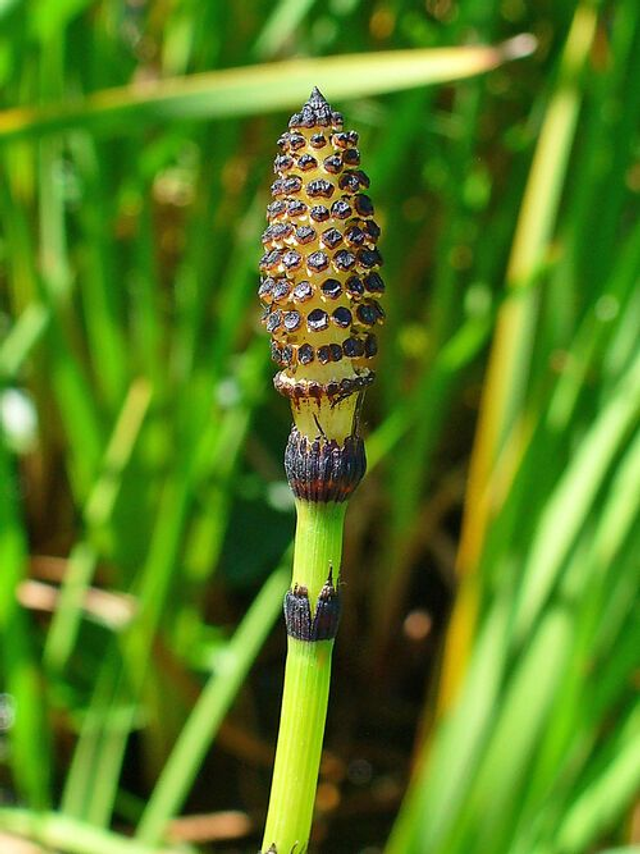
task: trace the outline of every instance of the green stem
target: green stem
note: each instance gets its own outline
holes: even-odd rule
[[[339,579],[344,521],[346,510],[346,504],[330,504],[314,503],[298,500],[296,504],[297,516],[292,583],[307,587],[312,608],[322,587],[327,580],[329,569],[333,568],[333,579],[336,586]]]
[[[307,847],[312,819],[328,702],[333,641],[308,642],[289,637],[281,716],[270,801],[263,843],[263,851],[275,848],[278,854],[301,854]],[[307,587],[312,608],[332,567],[334,582],[338,581],[342,548],[342,538],[346,504],[315,504],[297,501],[298,515],[292,583]]]

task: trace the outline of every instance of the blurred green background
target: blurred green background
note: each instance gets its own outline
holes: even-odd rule
[[[507,0],[281,0],[274,2],[175,0],[3,0],[0,4],[0,839],[2,853],[125,854],[257,851],[266,806],[279,709],[285,642],[279,611],[289,572],[294,513],[281,462],[289,424],[288,404],[272,390],[268,343],[258,324],[257,266],[276,139],[315,83],[361,134],[362,159],[383,229],[388,318],[375,385],[366,400],[369,471],[348,512],[343,574],[345,610],[338,642],[312,849],[329,854],[562,854],[640,850],[640,708],[638,704],[640,539],[640,250],[638,136],[640,105],[640,7],[636,0],[590,3]],[[501,51],[476,50],[523,33],[533,34]],[[389,67],[381,52],[409,50]]]

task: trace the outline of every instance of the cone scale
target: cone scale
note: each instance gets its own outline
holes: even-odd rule
[[[357,132],[343,129],[342,114],[334,111],[316,87],[305,105],[291,117],[288,130],[278,141],[280,152],[274,162],[273,202],[268,206],[259,294],[264,307],[262,320],[271,336],[271,354],[279,369],[273,384],[291,403],[293,424],[285,452],[285,471],[296,500],[297,522],[292,583],[283,603],[288,645],[283,701],[272,786],[262,851],[266,854],[303,854],[308,848],[327,708],[332,651],[340,617],[340,569],[345,505],[367,469],[364,444],[359,432],[359,418],[364,392],[375,378],[373,367],[377,350],[376,328],[385,318],[379,299],[385,288],[379,272],[382,260],[376,244],[380,233],[369,194],[369,179],[360,167]]]

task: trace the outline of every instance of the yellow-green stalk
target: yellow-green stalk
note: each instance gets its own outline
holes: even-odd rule
[[[366,464],[364,445],[359,432],[359,416],[364,391],[374,378],[372,364],[378,349],[374,329],[385,317],[378,300],[385,287],[377,269],[383,263],[376,246],[380,230],[373,218],[374,210],[367,193],[370,181],[360,167],[357,133],[343,130],[343,121],[315,87],[306,105],[290,119],[289,130],[278,140],[281,151],[273,164],[277,177],[271,189],[275,200],[268,208],[269,225],[262,238],[266,249],[260,263],[262,275],[259,295],[265,307],[263,321],[272,336],[272,357],[281,368],[273,381],[278,391],[290,399],[294,422],[285,453],[285,472],[296,499],[297,523],[292,583],[284,604],[288,643],[283,700],[271,795],[263,843],[264,854],[303,854],[308,848],[328,701],[332,650],[340,616],[340,567],[346,502],[364,475]]]

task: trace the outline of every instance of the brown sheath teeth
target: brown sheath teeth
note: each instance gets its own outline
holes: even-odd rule
[[[332,570],[329,575],[318,596],[313,616],[306,586],[296,584],[285,596],[284,603],[284,612],[286,629],[289,636],[302,641],[311,642],[335,639],[338,630],[341,612],[341,600],[340,591],[334,586]]]

